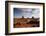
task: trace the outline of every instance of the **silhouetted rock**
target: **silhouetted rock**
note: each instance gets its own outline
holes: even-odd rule
[[[33,15],[32,18],[33,19],[34,19]]]
[[[24,18],[24,16],[21,17]]]

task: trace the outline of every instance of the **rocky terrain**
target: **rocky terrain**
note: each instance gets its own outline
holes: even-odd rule
[[[35,18],[31,17],[33,18],[14,18],[14,28],[20,28],[31,27],[39,27],[39,18]]]

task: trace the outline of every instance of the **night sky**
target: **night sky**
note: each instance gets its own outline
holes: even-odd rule
[[[21,18],[23,15],[25,19],[26,18],[28,18],[26,17],[32,18],[33,15],[35,18],[39,18],[40,16],[40,9],[38,8],[15,8],[13,9],[14,13],[14,17],[17,18]]]

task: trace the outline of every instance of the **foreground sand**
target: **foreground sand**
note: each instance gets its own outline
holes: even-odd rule
[[[20,28],[31,27],[39,27],[39,24],[14,24],[14,28]]]
[[[39,27],[39,21],[36,21],[37,20],[31,19],[31,18],[14,18],[14,28],[25,28],[25,27]],[[31,21],[33,21],[31,22]],[[33,22],[33,23],[32,22]]]

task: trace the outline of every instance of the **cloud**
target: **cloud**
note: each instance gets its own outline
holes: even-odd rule
[[[20,17],[24,16],[25,18],[29,17],[30,18],[33,16],[37,18],[39,17],[40,13],[40,12],[39,8],[17,8],[17,11],[15,11],[16,14],[15,15],[16,17]],[[19,12],[19,13],[18,14],[18,12]]]

